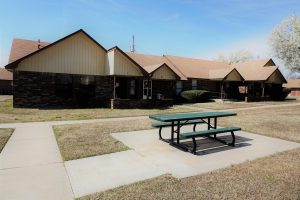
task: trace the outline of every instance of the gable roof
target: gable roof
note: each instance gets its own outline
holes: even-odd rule
[[[225,69],[209,70],[209,79],[218,80],[237,81],[243,81],[244,79],[240,73],[234,68],[233,69],[229,68],[223,68]],[[234,75],[234,73],[236,77],[229,79],[227,78],[231,76],[229,75]]]
[[[265,66],[271,61],[274,63],[272,60],[273,59],[262,59],[264,60],[246,61],[248,62],[239,63],[235,63],[231,64],[232,69],[233,68],[236,68],[246,81],[264,81],[268,79],[278,68],[277,66]]]
[[[81,33],[82,33],[88,37],[90,39],[102,49],[106,52],[108,51],[94,39],[83,30],[81,29],[79,29],[79,30],[72,33],[50,44],[49,44],[43,48],[39,49],[24,56],[10,63],[5,66],[6,69],[13,69],[17,67],[18,63],[25,59],[49,48],[57,44],[66,39],[71,37],[76,34]]]
[[[152,73],[164,65],[164,63],[159,63],[161,64],[148,65],[143,67],[148,73]]]
[[[300,88],[300,79],[295,79],[293,80],[287,80],[287,83],[282,85],[284,86],[282,87],[295,88]]]
[[[170,68],[167,64],[163,63],[162,64],[158,64],[145,66],[143,68],[152,76],[156,71],[165,66],[166,67],[173,72],[176,78],[179,79],[180,79],[180,76]]]
[[[224,69],[229,68],[229,64],[215,61],[212,61],[200,59],[191,58],[183,57],[168,55],[164,55],[164,57],[168,60],[177,68],[188,78],[190,78],[209,79],[209,71],[212,70]]]
[[[47,42],[41,42],[37,41],[29,40],[14,38],[12,44],[10,53],[9,58],[9,63],[11,63],[25,56],[42,48],[50,44]]]
[[[0,80],[13,80],[13,76],[12,72],[9,71],[3,68],[0,68]]]
[[[149,55],[133,53],[128,53],[126,54],[138,63],[145,69],[150,71],[156,69],[162,65],[165,64],[178,76],[179,76],[181,80],[187,80],[187,79],[183,73],[179,70],[169,61],[164,57],[163,56]]]

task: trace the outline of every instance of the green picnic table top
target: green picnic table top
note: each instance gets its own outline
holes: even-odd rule
[[[150,115],[149,118],[152,119],[164,122],[168,122],[182,120],[189,120],[198,119],[213,118],[218,117],[235,116],[236,114],[237,113],[229,112],[194,112],[192,113],[187,113],[169,114],[164,114],[154,115]]]

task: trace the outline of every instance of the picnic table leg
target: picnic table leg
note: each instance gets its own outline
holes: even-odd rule
[[[232,143],[228,144],[234,147],[235,145],[235,136],[233,131],[231,131],[232,141]]]
[[[192,151],[195,155],[196,153],[197,144],[195,138],[195,137],[192,137],[193,145],[193,149]]]
[[[208,126],[208,130],[210,130],[211,126],[210,122],[210,118],[208,118],[208,124],[207,122]]]
[[[171,126],[172,124],[171,129],[171,142],[175,141],[174,140],[174,121],[172,121]]]
[[[162,140],[162,134],[161,136],[162,127],[160,127],[159,130],[159,139]]]
[[[180,130],[180,121],[177,121],[177,144],[179,144],[179,140]]]
[[[217,118],[215,116],[214,121],[214,129],[217,129]],[[214,138],[216,138],[216,134],[214,134]]]

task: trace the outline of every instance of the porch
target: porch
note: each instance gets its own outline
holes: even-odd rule
[[[148,78],[142,77],[134,77],[114,76],[114,86],[113,97],[108,103],[108,107],[112,108],[144,108],[165,107],[169,107],[173,105],[173,98],[172,100],[174,89],[174,82],[170,80],[152,80]]]

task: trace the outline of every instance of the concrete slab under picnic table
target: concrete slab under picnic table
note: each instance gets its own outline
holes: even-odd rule
[[[78,197],[93,193],[98,192],[117,187],[121,185],[128,184],[164,174],[171,173],[174,177],[181,178],[192,176],[231,166],[232,164],[236,164],[270,155],[275,153],[300,147],[300,144],[283,140],[250,133],[243,131],[236,132],[236,147],[231,147],[210,139],[200,138],[197,140],[198,148],[197,155],[178,149],[165,142],[158,139],[158,129],[153,129],[149,130],[143,130],[131,132],[115,133],[111,135],[132,149],[128,151],[115,153],[67,162],[65,164],[75,196]],[[163,136],[166,138],[170,137],[170,128],[163,128]],[[227,134],[223,134],[217,137],[230,141],[231,137]],[[191,131],[193,126],[186,126],[181,129],[183,131]],[[187,146],[192,145],[190,141],[183,141]],[[207,125],[201,125],[197,128],[206,129]]]

